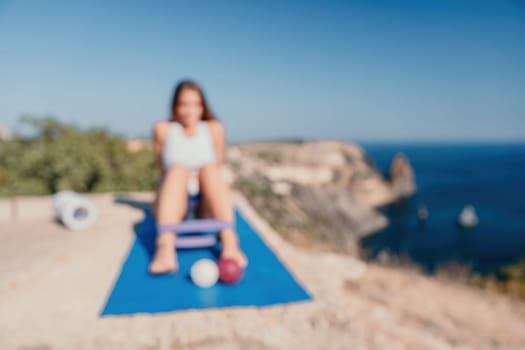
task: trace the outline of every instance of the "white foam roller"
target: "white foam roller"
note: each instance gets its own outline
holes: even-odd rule
[[[53,199],[53,205],[56,218],[62,222],[67,228],[74,230],[83,230],[89,227],[95,223],[98,217],[98,210],[94,203],[83,197],[74,191],[64,190],[54,194]]]

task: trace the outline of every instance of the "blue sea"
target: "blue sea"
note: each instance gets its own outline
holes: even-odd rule
[[[470,267],[472,271],[484,274],[489,273],[520,258],[525,258],[525,143],[503,144],[442,144],[360,143],[381,172],[387,174],[392,159],[398,151],[407,155],[415,173],[418,190],[412,197],[381,208],[390,220],[390,226],[362,240],[362,245],[369,257],[374,258],[383,250],[395,255],[402,256],[420,265],[428,272],[432,272],[442,265],[454,261]],[[468,204],[474,205],[479,218],[479,225],[472,229],[459,228],[457,218],[463,207]],[[422,203],[427,207],[429,215],[425,222],[418,220],[417,209]]]

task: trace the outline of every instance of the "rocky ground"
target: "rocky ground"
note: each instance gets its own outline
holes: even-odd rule
[[[250,307],[202,310],[99,318],[99,313],[118,274],[134,238],[133,225],[142,219],[142,209],[128,205],[113,194],[87,195],[100,209],[100,218],[94,227],[82,232],[71,232],[54,222],[50,197],[26,197],[18,200],[18,218],[12,220],[12,203],[6,199],[0,201],[0,349],[287,349],[525,349],[525,304],[505,296],[442,280],[426,277],[414,272],[366,264],[350,256],[294,246],[277,234],[239,192],[234,192],[235,203],[296,277],[315,296],[313,301],[262,308]],[[133,193],[131,198],[148,204],[153,198],[153,193]]]

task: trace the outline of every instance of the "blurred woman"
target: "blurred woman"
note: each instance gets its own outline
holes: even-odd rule
[[[208,106],[202,89],[194,81],[184,80],[177,85],[172,101],[170,119],[155,122],[153,130],[154,147],[157,163],[162,175],[160,184],[152,207],[152,211],[158,225],[174,224],[180,222],[185,216],[188,206],[188,187],[192,181],[197,181],[202,196],[201,215],[232,222],[234,221],[234,212],[229,188],[220,170],[226,145],[225,129],[223,125],[216,119]],[[161,232],[156,239],[156,250],[149,267],[150,273],[157,274],[174,272],[178,270],[178,264],[175,246],[177,232]],[[234,258],[242,268],[248,263],[246,257],[240,249],[237,234],[232,228],[224,228],[219,233],[222,246],[221,258]]]

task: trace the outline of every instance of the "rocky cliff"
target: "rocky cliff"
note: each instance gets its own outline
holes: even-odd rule
[[[356,239],[380,229],[387,225],[387,219],[376,209],[379,207],[415,192],[415,184],[414,173],[407,158],[403,154],[399,154],[393,159],[389,175],[385,178],[375,166],[367,154],[356,144],[334,141],[317,141],[313,142],[275,142],[231,145],[226,154],[227,176],[233,187],[248,197],[255,208],[271,225],[287,239],[302,246],[313,246],[339,252],[356,253]]]

